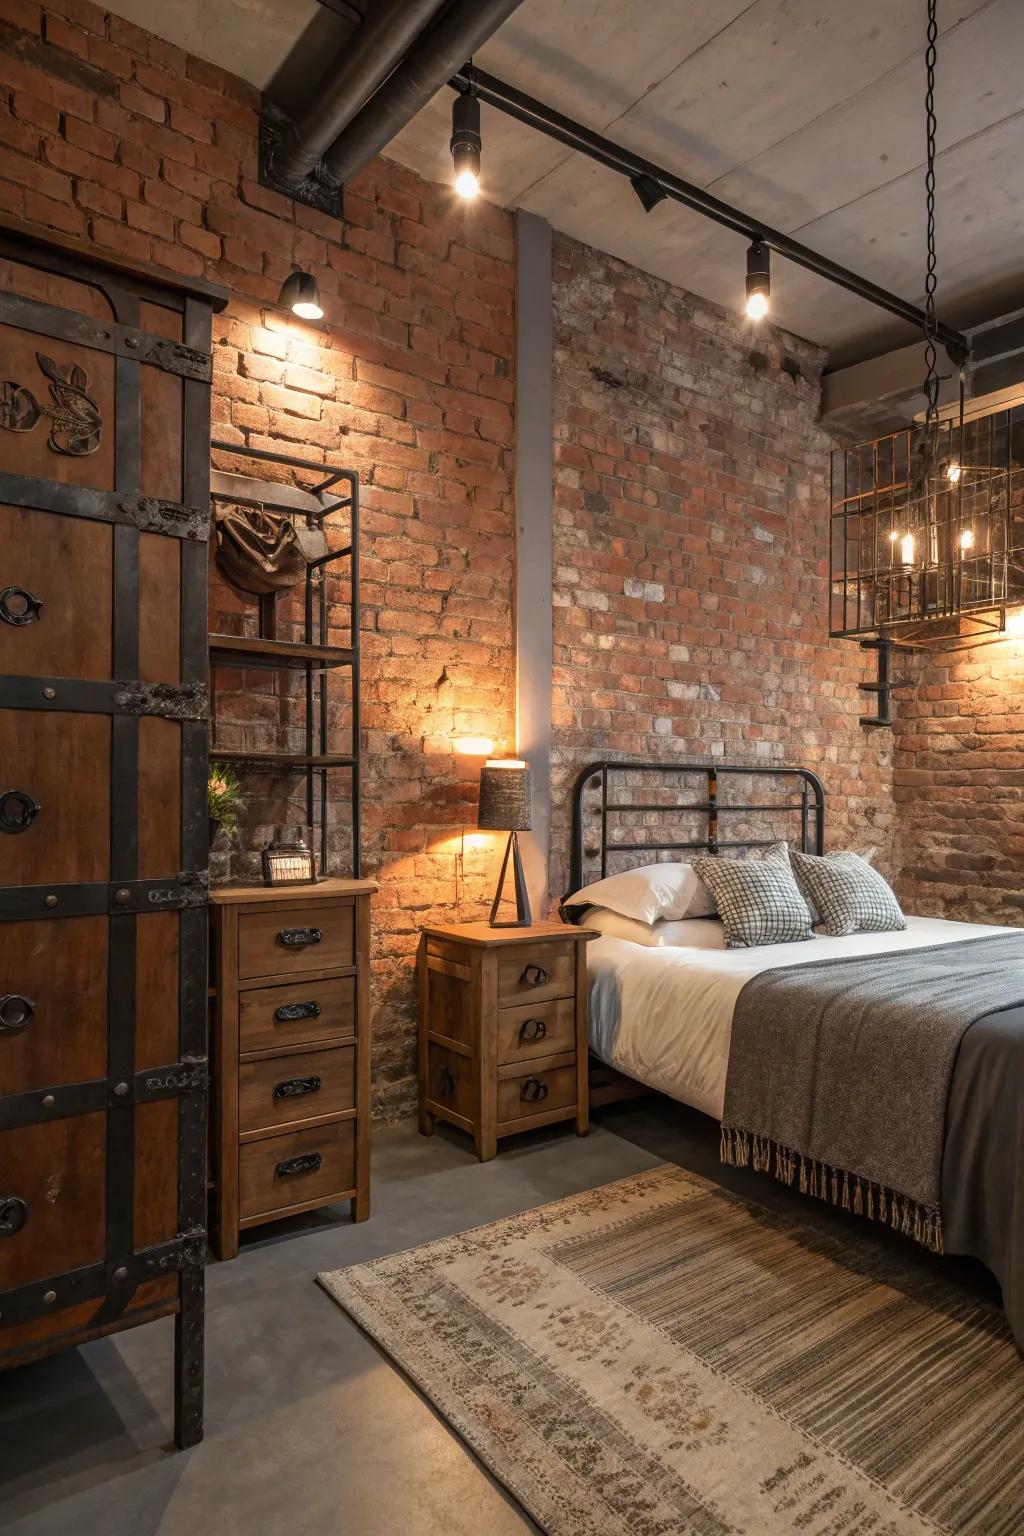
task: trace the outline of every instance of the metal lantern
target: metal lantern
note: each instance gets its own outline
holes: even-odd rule
[[[302,840],[294,844],[273,844],[263,851],[262,859],[264,883],[271,886],[316,883],[316,871],[314,855]]]
[[[830,629],[833,636],[888,638],[914,647],[956,648],[995,638],[1004,630],[1007,607],[1024,604],[1024,402],[965,417],[963,403],[951,414],[832,453]]]

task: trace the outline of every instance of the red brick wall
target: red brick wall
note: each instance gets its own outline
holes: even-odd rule
[[[214,431],[236,442],[348,463],[363,476],[365,868],[382,882],[374,907],[375,1082],[379,1105],[390,1113],[411,1103],[415,1004],[411,965],[422,921],[484,915],[496,850],[491,845],[462,857],[461,828],[472,823],[476,764],[453,754],[453,737],[484,733],[513,748],[512,559],[513,270],[511,216],[482,204],[464,212],[448,190],[426,184],[388,161],[378,162],[347,189],[345,224],[260,189],[257,180],[257,94],[251,87],[84,0],[0,0],[0,210],[119,254],[221,282],[231,290],[230,306],[215,322]],[[222,728],[250,746],[285,744],[297,726],[295,697],[266,673],[223,678]],[[274,829],[301,821],[292,784],[253,778],[243,846],[264,843]],[[285,322],[273,301],[293,264],[317,274],[329,322],[325,332]],[[240,631],[253,622],[234,593],[215,583],[210,627]],[[219,875],[248,873],[253,858],[220,852],[214,862]]]
[[[962,653],[897,658],[893,669],[912,685],[899,691],[895,733],[895,790],[898,820],[898,889],[909,910],[928,915],[1018,925],[1024,922],[1024,640],[1015,638]]]
[[[555,242],[555,414],[556,418],[555,659],[552,891],[565,891],[567,844],[565,797],[576,770],[605,747],[611,755],[809,766],[820,774],[830,795],[828,845],[879,848],[879,863],[889,869],[892,830],[892,737],[867,732],[857,722],[866,700],[856,689],[871,669],[856,646],[827,642],[828,440],[816,426],[822,352],[770,329],[755,330],[718,307],[561,236]],[[800,366],[796,381],[779,368],[785,352]],[[737,246],[737,284],[742,283],[742,247]]]

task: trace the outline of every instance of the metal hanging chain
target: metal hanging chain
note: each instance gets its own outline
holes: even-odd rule
[[[935,79],[938,31],[936,14],[937,0],[927,0],[927,38],[925,54],[926,80],[925,108],[926,112],[926,170],[925,177],[927,253],[925,287],[925,321],[923,331],[925,342],[926,377],[924,386],[926,398],[926,439],[930,448],[937,434],[940,379],[937,370],[937,321],[935,299],[937,276],[935,206],[936,113],[935,108]]]

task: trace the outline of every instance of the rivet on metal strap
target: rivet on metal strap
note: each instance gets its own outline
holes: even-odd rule
[[[115,892],[114,899],[115,904],[122,906],[127,905],[131,899],[131,891],[127,888],[120,888]]]
[[[45,1292],[42,1299],[46,1305],[51,1305],[57,1301],[57,1292],[51,1289]]]
[[[129,1092],[129,1084],[125,1081],[121,1081],[115,1085],[113,1092],[117,1097],[124,1097]]]
[[[42,689],[42,696],[46,699],[51,701],[56,699],[56,690],[51,686],[47,686]]]
[[[120,1266],[112,1273],[112,1280],[116,1283],[123,1283],[127,1278],[128,1272],[126,1267]]]
[[[58,897],[54,894],[48,894],[44,900],[44,905],[48,908],[55,908],[58,904]]]
[[[45,1095],[42,1100],[43,1107],[52,1108],[55,1103],[55,1096],[51,1093]]]

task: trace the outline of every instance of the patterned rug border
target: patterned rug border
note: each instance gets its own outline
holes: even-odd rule
[[[650,1168],[499,1217],[437,1238],[338,1269],[316,1274],[316,1283],[377,1347],[388,1363],[411,1383],[433,1413],[463,1441],[495,1482],[509,1493],[540,1529],[549,1530],[530,1494],[498,1458],[472,1415],[460,1414],[458,1402],[447,1404],[438,1399],[436,1385],[428,1385],[428,1373],[397,1357],[385,1341],[388,1323],[373,1301],[358,1294],[356,1276],[416,1254],[430,1255],[462,1243],[465,1239],[503,1229],[516,1220],[545,1212],[556,1214],[563,1207],[579,1210],[581,1202],[598,1203],[607,1190],[628,1189],[642,1196],[646,1187],[669,1176],[665,1189],[650,1207],[652,1213],[674,1204],[677,1181],[718,1198],[758,1220],[765,1221],[776,1232],[798,1237],[809,1231],[828,1244],[841,1248],[845,1228],[868,1254],[888,1255],[898,1266],[901,1251],[909,1260],[917,1256],[912,1244],[879,1242],[876,1229],[867,1232],[855,1218],[833,1229],[771,1207],[672,1162],[663,1161]],[[922,1288],[914,1292],[915,1303],[929,1311],[943,1312],[941,1301],[964,1302],[962,1291],[935,1269],[922,1278]],[[841,1453],[804,1429],[803,1433],[823,1454],[870,1482],[896,1513],[903,1507],[892,1491]],[[702,1362],[709,1371],[784,1425],[790,1421],[776,1407],[744,1384],[732,1380],[710,1361]],[[995,1321],[1005,1318],[1001,1307],[981,1296],[970,1304]],[[633,1212],[608,1222],[603,1231],[610,1234],[629,1226],[636,1218]],[[899,1290],[884,1274],[864,1275],[873,1284]],[[648,1318],[645,1325],[670,1338],[661,1325]],[[600,1296],[585,1277],[577,1276],[578,1281]]]

